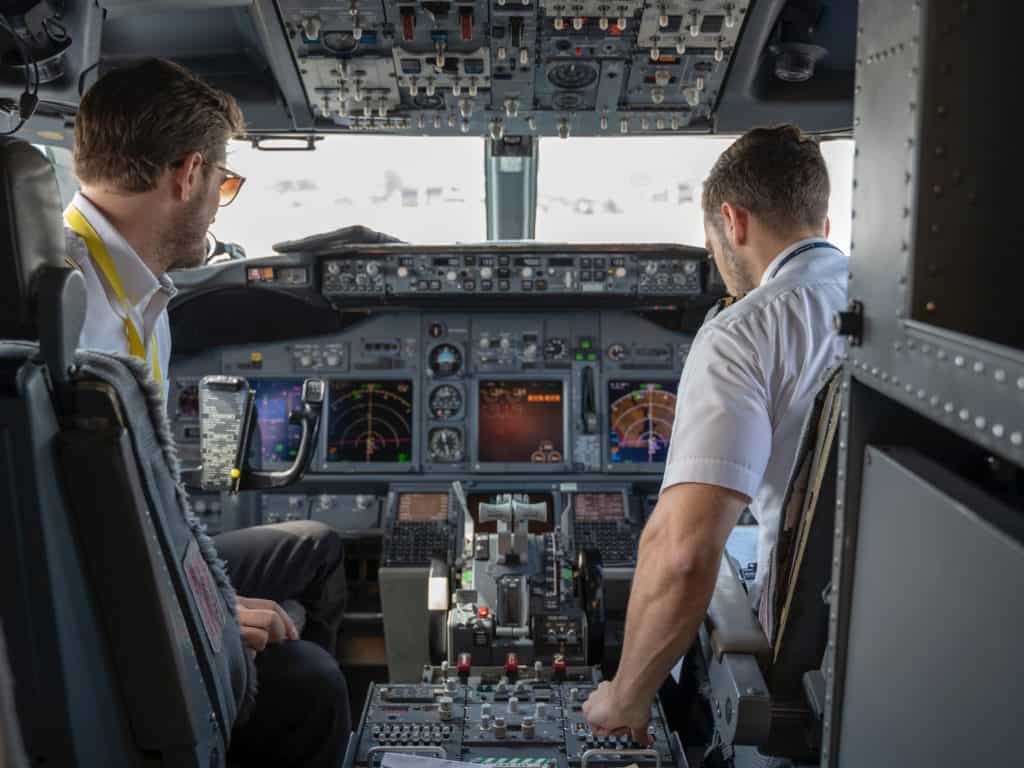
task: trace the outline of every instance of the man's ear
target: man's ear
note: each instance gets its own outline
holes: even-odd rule
[[[749,219],[749,212],[743,208],[724,201],[721,206],[721,213],[725,224],[723,235],[736,247],[745,245],[748,239]]]
[[[203,158],[200,152],[191,152],[184,157],[180,166],[171,166],[171,177],[172,191],[176,200],[187,202],[193,195],[197,194],[201,187]]]
[[[826,215],[824,227],[825,238],[828,239],[830,232],[830,216]]]

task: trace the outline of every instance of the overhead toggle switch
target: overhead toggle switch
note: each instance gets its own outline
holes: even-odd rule
[[[583,29],[584,25],[584,18],[580,16],[573,17],[572,25],[574,30],[578,31]]]

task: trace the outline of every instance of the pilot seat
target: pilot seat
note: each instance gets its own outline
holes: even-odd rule
[[[838,442],[835,438],[840,418],[841,400],[839,369],[826,374],[803,426],[799,449],[787,490],[777,541],[756,613],[743,581],[730,558],[724,556],[706,620],[699,634],[698,675],[710,707],[715,733],[704,765],[745,767],[818,765],[820,756],[825,683],[821,668],[827,642]]]
[[[4,233],[0,263],[0,420],[0,481],[6,532],[0,539],[0,611],[14,677],[14,694],[25,750],[31,764],[130,766],[224,766],[231,727],[255,697],[255,672],[236,623],[233,592],[209,541],[190,511],[158,392],[142,364],[104,354],[75,352],[85,313],[84,279],[65,260],[60,196],[52,168],[42,154],[24,141],[0,138],[0,232]]]

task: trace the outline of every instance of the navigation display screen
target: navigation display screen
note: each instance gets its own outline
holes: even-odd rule
[[[482,380],[479,384],[478,436],[479,454],[478,458],[481,463],[516,463],[559,464],[564,462],[564,394],[562,380],[521,381]]]
[[[248,381],[255,395],[255,406],[260,442],[260,455],[263,462],[292,463],[297,454],[301,436],[301,426],[289,423],[291,412],[302,409],[302,379],[265,379],[255,378]]]
[[[623,497],[621,493],[576,493],[573,497],[573,511],[576,522],[599,522],[623,520],[625,515]]]
[[[660,464],[666,461],[675,413],[677,380],[648,381],[626,380],[613,380],[608,382],[609,423],[609,456],[611,463],[623,465],[634,464]]]
[[[448,518],[449,498],[447,493],[400,493],[398,500],[398,522],[446,522]]]
[[[331,380],[330,385],[329,412],[326,461],[330,462],[407,464],[411,462],[415,435],[413,416],[413,386],[411,381]]]

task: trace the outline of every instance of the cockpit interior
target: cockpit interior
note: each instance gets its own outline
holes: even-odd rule
[[[13,0],[0,8],[0,200],[4,200],[0,373],[0,511],[8,529],[0,553],[0,766],[236,766],[264,764],[228,755],[236,706],[221,657],[224,583],[205,542],[298,521],[318,523],[344,546],[334,661],[345,677],[351,719],[343,768],[436,768],[441,760],[516,768],[633,768],[1016,764],[1023,676],[1014,673],[1024,579],[1024,324],[1015,295],[1024,273],[996,223],[1012,196],[1010,90],[990,86],[1012,70],[1017,9],[989,2],[807,0]],[[774,591],[755,613],[748,597],[759,568],[759,522],[746,510],[729,536],[711,603],[691,650],[650,707],[646,744],[627,732],[595,733],[583,703],[620,668],[643,531],[659,503],[688,356],[704,321],[730,302],[728,286],[705,241],[700,188],[720,153],[749,129],[787,123],[817,139],[831,175],[830,240],[850,258],[849,304],[834,319],[844,354],[809,406],[788,488]],[[137,367],[80,349],[75,327],[86,301],[65,263],[62,215],[80,190],[72,153],[82,96],[108,73],[154,57],[172,60],[236,99],[246,127],[229,145],[226,164],[248,181],[211,225],[204,264],[167,273],[175,289],[167,307],[171,352],[156,404]]]

